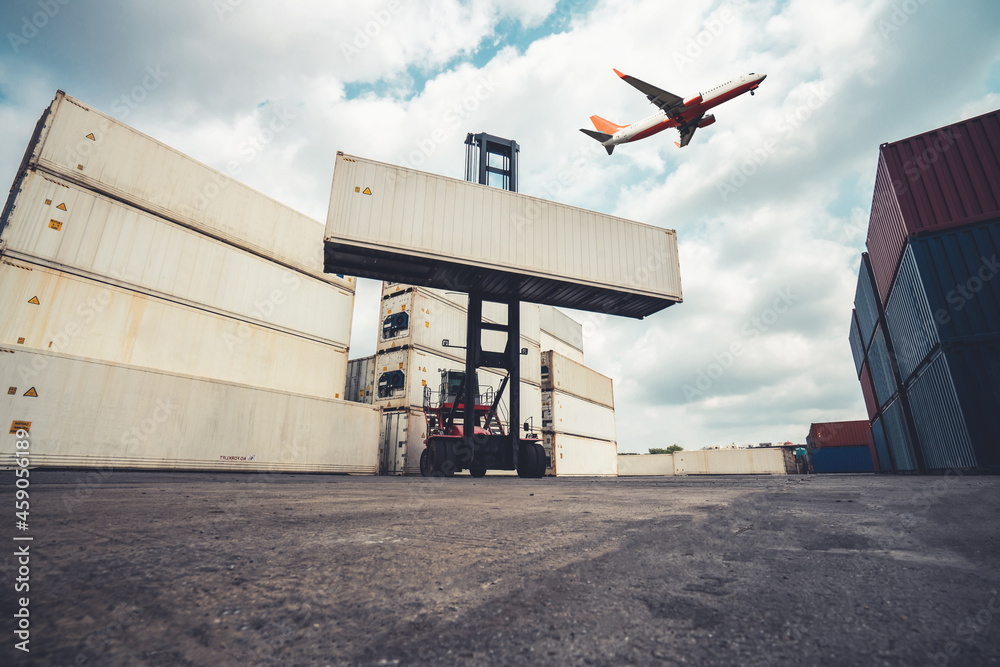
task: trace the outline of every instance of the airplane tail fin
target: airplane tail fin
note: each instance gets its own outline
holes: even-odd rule
[[[590,119],[597,130],[608,135],[612,135],[625,127],[611,122],[598,116],[595,115],[590,117]]]
[[[581,129],[580,131],[598,141],[603,143],[613,138],[611,135],[586,129]],[[608,154],[611,155],[615,145],[605,146]]]

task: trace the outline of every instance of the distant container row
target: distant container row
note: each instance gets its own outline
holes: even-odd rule
[[[862,255],[849,338],[871,425],[871,436],[881,470],[905,472],[957,470],[1000,471],[1000,443],[994,423],[1000,407],[1000,281],[994,279],[1000,271],[1000,112],[995,112],[939,130],[881,147],[868,241],[869,252]]]

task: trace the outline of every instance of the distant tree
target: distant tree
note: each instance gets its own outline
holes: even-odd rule
[[[684,447],[674,444],[666,448],[650,448],[649,451],[650,454],[669,454],[678,451],[682,451]]]

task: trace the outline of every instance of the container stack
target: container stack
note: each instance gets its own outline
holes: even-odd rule
[[[1000,471],[1000,437],[996,436],[995,416],[1000,410],[1000,280],[995,279],[1000,271],[1000,110],[881,147],[867,241],[868,252],[863,257],[849,337],[870,418],[870,434],[881,470],[894,472],[963,470]]]
[[[467,318],[467,295],[384,281],[374,374],[374,404],[382,413],[382,439],[380,469],[386,474],[419,474],[419,458],[426,436],[426,426],[423,407],[425,392],[439,392],[442,371],[464,371]],[[529,351],[521,357],[520,415],[522,424],[527,421],[536,429],[540,428],[542,420],[541,366],[539,340],[539,308],[536,304],[522,303],[520,315],[521,347]],[[492,397],[502,381],[503,372],[479,368],[478,375],[479,394]],[[483,302],[483,321],[506,324],[506,305]],[[483,330],[483,348],[502,352],[506,343],[506,334]],[[509,415],[506,390],[499,409],[505,424]]]
[[[540,345],[542,350],[551,350],[579,364],[584,364],[583,335],[583,326],[558,309],[551,306],[543,305],[540,308]]]
[[[812,423],[806,442],[813,473],[846,473],[873,472],[877,470],[877,457],[874,451],[874,445],[869,442],[868,436],[870,425],[868,420],[819,423]]]
[[[560,476],[587,475],[618,475],[618,465],[612,380],[554,351],[544,351],[542,355],[541,377],[542,385],[542,428],[544,445],[549,457],[552,475]]]
[[[343,401],[354,292],[354,279],[322,273],[323,225],[59,92],[38,123],[0,219],[0,310],[0,372],[7,381],[7,398],[0,412],[7,423],[30,429],[33,465],[262,470],[376,471],[377,415],[372,409]],[[0,451],[6,460],[13,455],[13,435]]]

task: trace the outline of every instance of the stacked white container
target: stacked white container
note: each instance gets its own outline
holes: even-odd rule
[[[40,120],[0,220],[0,313],[0,342],[11,354],[0,355],[0,373],[8,382],[8,399],[0,410],[3,419],[31,424],[32,464],[39,465],[375,472],[378,417],[373,409],[343,401],[354,292],[353,278],[322,274],[323,225],[59,92]],[[13,434],[0,449],[5,464],[13,457]]]
[[[614,476],[618,474],[617,451],[612,380],[554,351],[544,351],[541,356],[542,403],[543,409],[542,427],[545,447],[549,455],[553,473],[557,476],[592,475]]]
[[[542,350],[551,350],[567,358],[580,364],[584,364],[583,333],[583,326],[561,311],[551,306],[543,305],[539,307],[540,325],[540,345]]]
[[[381,468],[389,474],[419,474],[419,458],[426,436],[425,419],[423,409],[425,388],[435,392],[439,390],[442,370],[464,371],[467,318],[467,295],[396,283],[384,282],[374,375],[375,387],[374,404],[382,409],[382,433]],[[520,317],[521,338],[520,347],[529,351],[521,357],[520,413],[522,422],[530,422],[535,429],[541,427],[542,415],[538,305],[522,303]],[[483,305],[484,321],[502,324],[506,323],[506,306],[487,302]],[[483,391],[488,387],[498,390],[504,371],[479,370],[479,384]],[[484,348],[501,351],[506,341],[503,333],[483,331]],[[501,414],[509,414],[505,397],[500,404]]]

